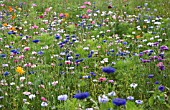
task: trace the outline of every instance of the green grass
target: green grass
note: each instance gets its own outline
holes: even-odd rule
[[[12,2],[4,1],[5,6],[0,6],[0,11],[8,12],[9,15],[8,17],[4,12],[4,18],[2,19],[0,24],[8,23],[14,27],[21,27],[24,29],[18,30],[18,35],[10,35],[8,34],[9,30],[4,26],[5,30],[1,30],[0,37],[2,39],[0,42],[0,55],[7,54],[6,58],[0,58],[0,79],[7,82],[1,82],[0,95],[5,98],[0,99],[0,107],[4,110],[9,109],[22,109],[27,110],[31,109],[36,110],[42,109],[73,110],[92,108],[95,110],[107,110],[110,108],[120,110],[125,108],[123,106],[117,107],[112,104],[112,99],[117,97],[126,99],[128,96],[132,96],[136,99],[133,101],[127,101],[126,106],[126,110],[168,110],[170,106],[169,96],[170,86],[169,82],[170,78],[169,72],[170,64],[170,51],[165,51],[163,63],[166,69],[162,71],[156,66],[160,61],[155,60],[148,63],[142,63],[139,57],[133,53],[138,54],[146,50],[151,50],[155,51],[150,56],[159,56],[160,52],[160,46],[165,45],[170,48],[169,38],[170,34],[170,19],[168,19],[170,15],[170,2],[167,0],[138,0],[137,2],[134,0],[88,0],[93,4],[87,7],[92,10],[109,11],[116,15],[116,19],[113,19],[112,16],[92,16],[91,19],[96,22],[96,25],[102,24],[102,21],[110,20],[100,27],[93,25],[90,30],[79,26],[77,28],[74,24],[79,24],[83,21],[81,17],[76,17],[76,15],[84,16],[87,9],[78,9],[86,0],[56,0],[55,2],[52,0],[25,0],[26,4],[21,7],[21,12],[17,7],[16,12],[9,12],[8,11],[8,6],[12,6],[13,10],[22,1],[12,0],[10,1]],[[72,97],[79,91],[84,92],[89,92],[90,96],[84,100],[78,100]],[[53,27],[57,30],[48,30],[47,33],[43,33],[39,28],[49,29],[52,22],[54,22],[54,16],[57,17],[57,23],[60,19],[62,22]],[[143,22],[151,16],[153,21],[157,16],[163,17],[160,21],[161,23],[157,29],[155,22],[147,23]],[[113,74],[107,74],[102,72],[102,68],[109,66],[114,67],[117,71]],[[105,95],[109,97],[109,101],[104,104],[99,102],[97,97],[103,95]],[[20,76],[15,70],[17,66],[21,66],[26,73]],[[68,99],[65,101],[61,101],[57,100],[58,95],[68,94]],[[158,39],[163,39],[159,43],[158,47],[151,47],[147,45],[150,42],[158,42]],[[22,93],[27,91],[37,96],[32,100],[27,96]],[[55,39],[55,35],[59,29],[62,29],[66,32],[60,33],[61,39]],[[45,107],[40,106],[42,102],[41,97],[45,97],[49,106]],[[38,18],[44,13],[45,9],[51,7],[52,8],[43,19]],[[11,58],[10,56],[12,49],[17,49],[20,53]],[[63,19],[59,18],[59,13],[68,13],[69,17]],[[69,60],[65,56],[69,55],[73,57],[69,66],[64,63]],[[61,49],[59,43],[65,42],[66,34],[70,36],[67,43],[62,43],[64,44]],[[137,16],[141,13],[141,16],[138,23],[134,20],[130,21],[132,18],[137,19],[133,16]],[[162,84],[165,88],[164,92],[159,92],[158,87]],[[88,56],[92,50],[99,53],[88,58]],[[42,51],[43,55],[32,55],[32,51],[38,52]],[[36,67],[25,67],[23,65],[29,63],[36,65]],[[9,19],[13,14],[20,15],[13,20]],[[139,84],[135,89],[129,86],[133,83]],[[140,105],[135,103],[135,100],[142,100],[143,104]],[[115,91],[116,96],[108,96],[111,91]],[[34,25],[39,26],[38,30],[29,28]],[[78,65],[76,65],[76,60],[85,59]],[[74,42],[72,38],[73,34],[75,35],[78,42]],[[147,55],[144,55],[140,58],[147,59],[151,57]],[[101,78],[106,78],[107,81],[102,82],[98,81]],[[57,81],[59,82],[56,86],[52,86],[52,82]],[[30,47],[29,51],[25,52],[23,47]],[[92,22],[88,19],[85,20],[87,25]],[[28,36],[27,40],[20,40],[24,36]],[[38,39],[39,43],[32,43],[34,39]],[[8,71],[10,75],[4,76],[4,72]],[[113,7],[109,10],[108,7],[111,2]],[[31,8],[33,3],[37,4],[37,7]],[[154,78],[148,78],[149,74],[153,74]],[[108,62],[102,63],[105,58],[108,58]],[[142,30],[137,30],[136,26],[140,26]],[[24,55],[24,59],[19,59],[20,55]],[[22,82],[20,79],[22,76],[26,79]],[[84,50],[83,47],[88,47],[90,50]],[[3,64],[8,64],[8,67],[2,67]],[[109,80],[114,80],[114,83],[108,83]],[[47,24],[43,23],[43,20],[48,20]],[[91,75],[90,72],[94,72],[96,76]],[[149,29],[147,28],[153,25],[153,29]],[[13,47],[11,48],[7,48],[7,44]],[[153,84],[158,80],[160,84]],[[76,54],[81,55],[76,59]],[[16,85],[10,85],[13,81]],[[28,85],[28,82],[32,82],[32,85]],[[141,6],[142,8],[137,9],[137,6]],[[40,33],[37,35],[33,34],[36,32]],[[143,5],[148,2],[148,6]],[[160,36],[159,38],[153,38],[156,36]],[[43,47],[48,47],[48,49],[43,49]],[[136,36],[141,36],[141,38],[137,38]],[[65,52],[66,55],[60,55]],[[82,78],[87,76],[91,78]],[[24,103],[23,99],[28,101]],[[149,11],[145,10],[150,7]],[[17,63],[13,62],[18,59]],[[27,20],[27,24],[23,23]],[[14,45],[10,43],[14,41]],[[123,44],[123,42],[127,42],[127,44]],[[42,84],[45,88],[41,88]],[[139,45],[144,46],[139,48]],[[114,52],[109,51],[114,49]],[[19,35],[21,32],[23,36]],[[121,43],[115,43],[121,41]],[[145,42],[142,40],[148,40]],[[125,53],[127,55],[121,55]],[[109,30],[112,32],[107,32]],[[73,43],[72,45],[68,43]]]

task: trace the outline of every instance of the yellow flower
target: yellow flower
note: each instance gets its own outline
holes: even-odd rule
[[[16,69],[16,73],[17,72],[21,75],[25,73],[25,72],[22,67],[17,67]]]
[[[146,28],[146,25],[143,25],[143,28]]]

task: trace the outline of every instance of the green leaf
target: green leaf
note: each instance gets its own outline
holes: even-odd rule
[[[138,110],[138,109],[135,104],[134,102],[128,101],[127,100],[126,106],[126,110]]]
[[[170,105],[169,104],[165,104],[167,108],[168,107],[170,110]]]
[[[149,105],[152,106],[154,102],[154,97],[153,96],[149,98]]]

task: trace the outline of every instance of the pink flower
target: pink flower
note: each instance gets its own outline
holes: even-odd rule
[[[28,92],[23,92],[24,95],[30,95],[32,93]]]
[[[44,12],[43,16],[46,16],[47,14],[48,13]]]
[[[1,4],[2,8],[4,5],[5,4]]]
[[[26,63],[28,64],[24,64],[24,67],[31,67],[31,63]]]
[[[27,51],[31,49],[28,47],[24,47],[24,51]]]
[[[101,48],[101,46],[97,46],[97,48]]]
[[[110,30],[105,31],[108,32],[110,32]]]
[[[84,2],[85,5],[91,5],[91,2]]]
[[[48,100],[44,97],[41,97],[42,102],[43,101],[47,101]]]
[[[111,17],[114,19],[116,19],[116,16],[114,15]]]
[[[38,6],[36,4],[32,4],[33,7]]]
[[[82,9],[85,9],[87,7],[84,5],[79,7]]]
[[[29,82],[26,84],[31,85],[32,85],[32,82]]]
[[[160,62],[156,65],[157,67],[164,66],[163,63],[164,62]]]
[[[45,12],[49,12],[52,8],[51,6],[50,8],[46,8],[45,11]]]
[[[40,86],[39,84],[39,87],[44,89],[45,87],[45,86],[41,84]]]
[[[24,57],[24,55],[20,55],[22,56],[19,56],[19,58],[21,61]]]
[[[108,79],[100,77],[99,80],[101,82],[106,81]]]
[[[69,64],[67,65],[71,64],[71,61],[65,61],[65,64]]]
[[[54,81],[53,83],[52,81],[52,86],[56,86],[54,85],[58,84],[58,81]]]
[[[15,63],[19,62],[17,61],[19,60],[14,60]]]
[[[62,17],[65,15],[62,13],[60,13],[59,16]]]
[[[93,10],[89,9],[88,8],[87,13],[89,13]]]
[[[38,26],[34,25],[33,27],[32,25],[32,29],[38,29]]]
[[[56,65],[53,63],[51,63],[51,66],[54,67]]]
[[[91,24],[95,24],[95,21],[91,21]]]
[[[114,80],[108,80],[108,82],[113,83],[114,83]]]

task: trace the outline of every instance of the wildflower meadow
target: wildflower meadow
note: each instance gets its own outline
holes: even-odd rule
[[[87,1],[83,0],[0,0],[0,109],[3,110],[170,110],[170,22],[170,0],[91,0]]]

